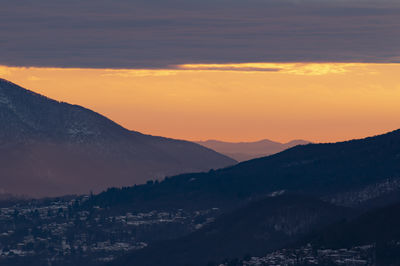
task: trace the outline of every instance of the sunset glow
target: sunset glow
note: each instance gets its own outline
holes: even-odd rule
[[[400,64],[324,63],[243,63],[239,64],[189,64],[174,66],[168,69],[97,69],[18,67],[0,66],[0,77],[4,78],[24,87],[58,100],[80,105],[94,110],[104,115],[130,129],[150,134],[190,140],[218,139],[229,141],[249,141],[267,138],[280,141],[302,138],[313,141],[336,141],[373,135],[398,128],[400,124]]]

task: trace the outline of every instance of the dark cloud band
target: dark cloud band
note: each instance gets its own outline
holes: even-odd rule
[[[188,63],[290,62],[400,62],[400,1],[371,1],[351,0],[313,1],[223,0],[186,1],[172,0],[155,1],[97,0],[65,1],[43,0],[36,1],[20,0],[2,1],[0,21],[0,64],[25,66],[87,67],[104,68],[159,68]]]

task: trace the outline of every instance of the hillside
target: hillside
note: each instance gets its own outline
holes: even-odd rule
[[[316,246],[322,246],[332,248],[345,248],[359,245],[374,244],[378,243],[381,244],[388,243],[392,241],[396,242],[400,241],[400,229],[399,225],[400,221],[400,202],[399,202],[367,212],[353,220],[347,222],[343,222],[335,224],[326,228],[317,234],[310,238],[311,243]]]
[[[236,258],[231,256],[226,258],[225,263],[217,265],[231,266],[288,265],[380,265],[400,265],[400,230],[399,226],[400,220],[400,201],[383,207],[374,209],[357,216],[337,221],[332,224],[316,230],[295,243],[262,255],[250,256]]]
[[[33,196],[56,196],[64,194],[98,192],[109,187],[116,187],[127,186],[145,182],[150,179],[162,178],[167,175],[193,171],[201,171],[233,165],[235,161],[225,156],[194,143],[184,141],[146,135],[133,131],[128,130],[99,114],[79,106],[53,100],[25,89],[8,81],[0,79],[0,160],[2,169],[0,175],[0,192],[4,194],[15,194]]]
[[[260,255],[272,250],[288,245],[294,242],[306,234],[326,225],[342,219],[350,214],[350,210],[334,206],[308,197],[292,195],[284,196],[270,197],[253,203],[217,218],[214,222],[187,236],[179,239],[160,242],[121,258],[109,264],[115,266],[124,265],[161,266],[165,265],[186,266],[193,266],[208,265],[212,262],[217,264],[226,258],[241,258],[249,254],[254,255]]]
[[[121,189],[111,189],[93,198],[88,204],[92,204],[108,206],[122,206],[136,208],[163,208],[205,206],[211,207],[220,206],[230,206],[270,194],[277,191],[284,191],[294,193],[303,193],[316,196],[346,206],[360,205],[378,198],[384,199],[383,195],[399,190],[400,164],[400,129],[389,133],[358,140],[336,143],[301,145],[271,156],[247,161],[228,168],[202,173],[185,174],[167,178],[163,182]]]
[[[274,154],[295,146],[300,145],[304,145],[310,143],[309,141],[301,140],[294,140],[286,143],[282,143],[265,139],[260,141],[252,142],[226,142],[215,140],[200,141],[195,142],[201,145],[214,150],[218,152],[226,155],[238,161],[244,161]]]

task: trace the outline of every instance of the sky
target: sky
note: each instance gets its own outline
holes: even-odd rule
[[[318,142],[333,141],[362,137],[400,128],[400,105],[396,104],[400,99],[400,1],[338,0],[206,0],[202,1],[184,0],[143,1],[139,0],[72,0],[66,1],[44,0],[4,0],[1,7],[0,26],[0,76],[35,91],[56,99],[85,106],[103,114],[130,129],[150,134],[192,140],[217,139],[231,141],[249,141],[267,138],[279,141],[287,141],[300,138]]]

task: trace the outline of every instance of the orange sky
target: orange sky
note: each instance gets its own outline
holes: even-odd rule
[[[156,70],[23,68],[0,66],[0,76],[24,87],[58,100],[81,105],[103,114],[130,129],[150,134],[183,139],[194,140],[217,139],[229,141],[251,141],[266,138],[279,141],[286,141],[300,138],[318,142],[343,140],[377,134],[400,128],[400,64],[371,64],[325,63],[321,64],[303,63],[274,64],[270,63],[249,63],[245,64],[181,65],[174,69]]]

